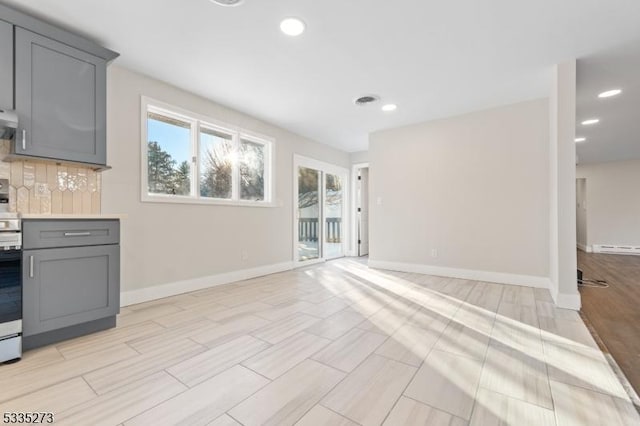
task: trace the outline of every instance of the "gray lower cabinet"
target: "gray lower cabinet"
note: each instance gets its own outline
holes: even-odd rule
[[[19,117],[19,127],[15,140],[13,150],[16,154],[100,165],[106,165],[106,60],[23,28],[15,27],[15,108]]]
[[[53,343],[115,326],[120,303],[120,269],[119,220],[103,219],[95,220],[25,219],[23,226],[23,348],[29,349]]]
[[[116,315],[119,309],[119,245],[114,245],[33,250],[24,251],[23,301],[23,335],[27,337]]]
[[[13,84],[14,80],[13,75],[13,25],[4,21],[0,21],[0,109],[13,109]]]

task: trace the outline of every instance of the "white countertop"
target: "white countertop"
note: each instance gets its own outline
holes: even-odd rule
[[[110,213],[106,213],[104,214],[21,214],[21,219],[126,219],[128,215],[124,214]]]

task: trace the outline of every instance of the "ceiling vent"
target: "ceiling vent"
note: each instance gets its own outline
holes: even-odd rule
[[[366,95],[358,98],[354,100],[354,103],[359,106],[365,106],[376,102],[380,100],[380,97],[376,95]]]
[[[229,7],[237,6],[243,3],[245,1],[243,0],[209,0],[212,2],[219,5]]]

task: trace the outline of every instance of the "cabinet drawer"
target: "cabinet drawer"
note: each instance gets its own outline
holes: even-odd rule
[[[26,250],[30,249],[84,246],[115,244],[119,243],[119,220],[23,220],[23,248]]]

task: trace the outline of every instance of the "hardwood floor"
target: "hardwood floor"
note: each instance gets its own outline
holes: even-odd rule
[[[637,393],[640,393],[640,256],[616,255],[585,253],[578,250],[578,266],[582,270],[585,278],[606,280],[609,285],[607,289],[584,287],[580,288],[582,299],[582,311],[589,321]]]
[[[370,270],[359,260],[345,259],[123,308],[117,328],[26,353],[24,359],[16,364],[0,366],[0,412],[23,411],[54,411],[57,423],[73,425],[445,425],[525,425],[640,424],[637,412],[577,313],[555,308],[546,290],[421,275]]]

